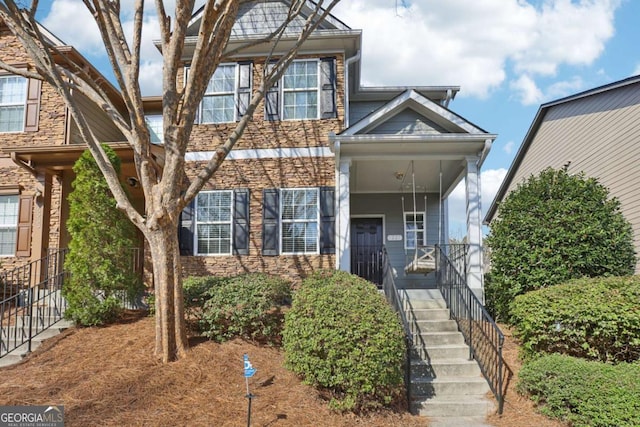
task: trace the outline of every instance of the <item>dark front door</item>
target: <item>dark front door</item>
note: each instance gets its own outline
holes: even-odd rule
[[[382,285],[382,259],[383,229],[382,218],[353,218],[351,221],[351,272],[380,286]]]

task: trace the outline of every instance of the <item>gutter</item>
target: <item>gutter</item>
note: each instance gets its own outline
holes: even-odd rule
[[[355,55],[345,60],[344,73],[344,86],[345,90],[344,99],[344,129],[349,129],[349,66],[361,58],[361,50],[358,50]]]

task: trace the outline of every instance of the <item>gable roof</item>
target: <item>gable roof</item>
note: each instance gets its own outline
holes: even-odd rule
[[[510,167],[484,218],[484,223],[488,225],[497,212],[498,205],[503,199],[524,158],[547,114],[554,107],[569,103],[624,87],[640,83],[640,75],[636,75],[631,77],[584,91],[543,104],[540,106]]]
[[[339,135],[354,135],[374,132],[376,128],[391,118],[404,110],[411,109],[415,111],[429,122],[436,124],[452,133],[487,134],[487,132],[461,117],[445,107],[433,101],[422,95],[413,89],[408,89],[375,111],[366,116],[343,131]]]

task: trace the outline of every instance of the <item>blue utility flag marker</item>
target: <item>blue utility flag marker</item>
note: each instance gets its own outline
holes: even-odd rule
[[[244,354],[244,374],[245,378],[249,378],[253,376],[256,373],[257,369],[253,368],[253,367],[250,361],[249,362],[248,354]]]

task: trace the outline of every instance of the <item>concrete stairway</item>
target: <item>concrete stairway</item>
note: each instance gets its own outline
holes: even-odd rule
[[[44,291],[39,291],[43,294],[38,297],[39,302],[35,303],[32,311],[34,315],[31,327],[32,336],[31,347],[31,352],[40,346],[43,341],[59,334],[67,328],[73,327],[73,322],[64,319],[58,320],[64,314],[64,306],[60,307],[52,303],[62,301],[60,297],[55,293],[48,297],[44,296]],[[13,348],[16,342],[20,343],[26,340],[29,335],[30,317],[26,315],[19,315],[14,318],[15,322],[15,326],[4,327],[0,334],[0,347],[4,352],[8,348]],[[0,367],[10,366],[18,363],[28,354],[29,348],[27,341],[14,350],[0,358]]]
[[[414,340],[411,363],[412,372],[411,383],[411,409],[413,413],[429,417],[431,426],[446,427],[480,427],[487,426],[484,421],[486,416],[495,410],[495,402],[486,395],[490,389],[475,360],[469,360],[469,348],[464,342],[462,334],[458,331],[456,322],[449,319],[449,311],[438,289],[407,290],[408,300],[406,306],[407,316],[412,324]]]

